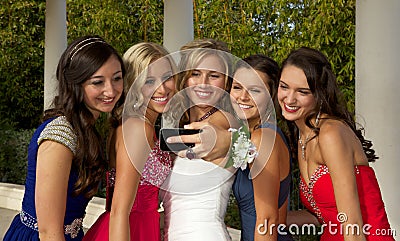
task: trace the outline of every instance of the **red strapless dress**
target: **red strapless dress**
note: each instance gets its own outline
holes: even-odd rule
[[[308,210],[315,214],[321,223],[327,225],[321,237],[321,241],[335,241],[344,240],[343,235],[346,232],[344,227],[341,232],[339,219],[344,217],[338,214],[333,188],[333,186],[327,166],[321,164],[310,178],[310,182],[307,186],[302,176],[300,182],[300,198]],[[365,229],[370,235],[366,234],[367,241],[394,241],[382,199],[379,186],[374,172],[372,168],[368,166],[355,166],[356,179],[361,210]],[[332,233],[329,230],[329,226],[331,226]],[[362,227],[360,229],[362,233]]]
[[[156,141],[155,146],[152,150],[145,164],[142,174],[133,206],[129,217],[130,225],[130,239],[133,241],[161,241],[160,224],[160,216],[158,212],[158,199],[160,186],[164,182],[172,167],[172,159],[169,153],[160,150],[159,148],[158,141]],[[110,217],[109,206],[110,195],[107,198],[107,211],[100,215],[96,221],[84,236],[83,241],[109,241],[109,221]],[[108,179],[107,186],[107,194],[111,194],[114,182]]]

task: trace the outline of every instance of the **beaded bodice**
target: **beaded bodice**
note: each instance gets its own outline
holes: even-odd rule
[[[160,149],[158,140],[156,140],[154,146],[149,155],[144,167],[140,181],[140,185],[152,185],[160,187],[167,177],[172,167],[172,159],[169,152],[163,151]]]
[[[40,134],[37,141],[37,142],[39,146],[41,142],[45,140],[49,140],[57,142],[64,145],[70,149],[73,153],[74,155],[76,154],[77,138],[76,134],[75,134],[71,125],[67,120],[65,116],[59,116],[48,123]]]
[[[314,186],[320,177],[328,173],[329,173],[327,166],[323,165],[320,165],[313,174],[310,178],[310,181],[308,185],[305,182],[303,178],[301,178],[300,183],[300,190],[301,192],[304,196],[313,210],[314,212],[320,220],[320,221],[324,222],[321,212],[318,206],[317,206],[313,196],[313,190]]]
[[[333,185],[328,167],[325,165],[320,165],[310,177],[310,181],[307,185],[303,177],[300,178],[300,198],[307,209],[315,214],[321,223],[325,224],[332,227],[339,227],[346,214],[338,212]],[[395,240],[389,235],[383,235],[375,236],[376,230],[389,230],[390,228],[380,190],[374,171],[371,167],[363,165],[356,165],[354,169],[355,178],[363,223],[370,225],[371,229],[367,230],[372,234],[366,237],[366,241],[372,241]],[[339,232],[324,232],[320,240],[343,240],[343,235]]]

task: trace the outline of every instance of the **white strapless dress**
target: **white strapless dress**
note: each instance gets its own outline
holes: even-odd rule
[[[165,215],[164,220],[164,241],[197,241],[222,241],[231,240],[224,222],[224,219],[234,177],[233,173],[228,170],[218,166],[213,163],[198,159],[188,160],[190,159],[177,157],[173,165],[173,168],[167,179],[161,187],[161,196],[163,200],[164,210]]]

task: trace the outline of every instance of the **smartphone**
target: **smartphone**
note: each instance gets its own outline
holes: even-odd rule
[[[196,134],[201,132],[203,130],[199,129],[194,129],[174,128],[161,128],[160,131],[159,140],[160,138],[160,149],[164,151],[176,152],[187,149],[193,147],[194,147],[195,143],[167,143],[166,141],[169,137],[173,136],[186,135]]]

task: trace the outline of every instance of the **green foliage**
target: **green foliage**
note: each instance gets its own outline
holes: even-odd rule
[[[327,55],[331,62],[350,110],[354,112],[355,50],[355,0],[298,0],[289,2],[285,0],[240,0],[224,1],[194,0],[194,38],[210,37],[226,41],[235,56],[244,57],[256,53],[264,53],[281,62],[290,51],[301,46],[307,46],[319,49]],[[26,128],[35,128],[41,116],[43,104],[44,44],[45,0],[19,0],[17,1],[5,1],[0,7],[0,43],[3,51],[0,57],[0,70],[2,74],[0,78],[0,112],[11,121],[16,122],[17,127]],[[97,34],[103,36],[122,54],[133,44],[143,41],[162,43],[163,29],[163,1],[151,0],[130,1],[126,0],[116,1],[109,0],[101,1],[67,0],[67,28],[69,41],[86,34]]]
[[[235,198],[233,194],[231,191],[228,203],[228,205],[225,217],[225,224],[229,227],[236,229],[241,229],[241,222],[240,218],[238,205]]]
[[[30,139],[34,131],[33,129],[25,130],[16,130],[12,128],[9,124],[4,122],[0,122],[0,182],[6,182],[20,184],[24,184],[25,180],[27,160],[27,151]]]
[[[37,125],[40,118],[43,107],[43,80],[44,72],[43,68],[44,60],[44,44],[45,0],[21,0],[19,1],[2,1],[0,8],[0,44],[2,52],[0,56],[0,111],[2,119],[7,118],[8,121],[15,122],[17,127],[22,128],[31,128]]]
[[[354,112],[355,50],[355,0],[298,0],[294,1],[278,0],[261,0],[257,1],[247,0],[218,1],[194,0],[194,30],[195,38],[212,37],[228,42],[233,54],[241,58],[257,53],[267,54],[279,63],[283,61],[291,50],[304,46],[316,48],[326,54],[332,65],[339,84],[342,90],[349,109]]]
[[[158,43],[162,43],[163,25],[163,2],[158,0],[147,0],[135,1],[123,0],[117,1],[111,0],[101,1],[67,0],[67,23],[68,39],[72,40],[78,37],[88,34],[96,34],[103,37],[122,54],[132,45],[144,41],[150,41]]]

